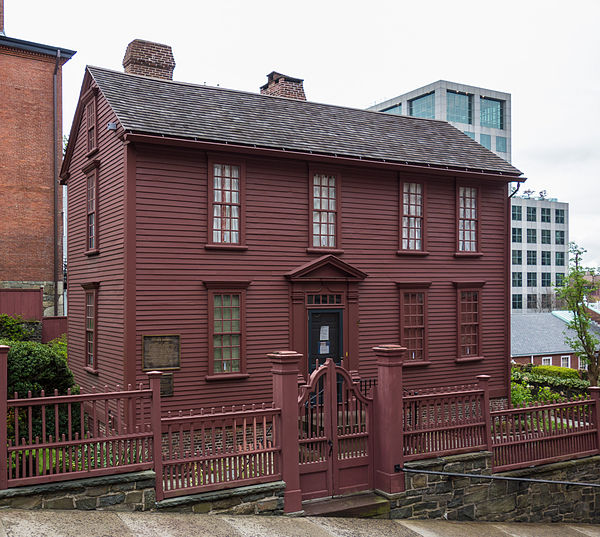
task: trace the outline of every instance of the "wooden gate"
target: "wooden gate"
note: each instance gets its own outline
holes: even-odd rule
[[[372,400],[361,394],[358,385],[354,383],[348,372],[330,358],[310,375],[308,384],[301,387],[298,400],[299,412],[299,450],[300,484],[303,500],[341,495],[373,488],[373,455],[371,430],[372,424]]]

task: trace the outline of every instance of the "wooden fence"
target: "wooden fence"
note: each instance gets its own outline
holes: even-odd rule
[[[52,317],[44,317],[42,320],[42,343],[46,343],[67,333],[67,316],[54,316]]]
[[[35,289],[0,289],[0,314],[5,314],[13,316],[21,315],[26,320],[30,320],[41,321],[43,316],[43,288]]]

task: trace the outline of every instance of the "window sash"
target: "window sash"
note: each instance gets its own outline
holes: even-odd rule
[[[478,189],[474,187],[459,186],[458,191],[458,252],[478,252]]]
[[[425,291],[409,290],[402,289],[401,294],[401,342],[403,346],[407,348],[407,356],[409,360],[425,360],[427,356],[426,341],[426,313],[427,303]]]
[[[98,240],[97,239],[97,170],[93,170],[87,174],[86,201],[86,207],[87,211],[86,222],[86,250],[88,251],[97,249]]]
[[[480,329],[480,291],[477,289],[462,289],[458,291],[459,293],[459,357],[476,357],[480,356],[480,345],[479,341]]]
[[[421,183],[405,182],[402,185],[401,216],[401,250],[420,251],[424,250],[424,188]]]
[[[241,166],[233,164],[214,163],[212,169],[212,197],[211,242],[217,244],[230,244],[237,245],[241,244],[242,221],[241,182]]]
[[[86,126],[87,140],[87,151],[89,152],[95,150],[97,145],[96,140],[96,102],[95,98],[92,98],[85,107]]]
[[[311,212],[312,216],[311,221],[311,246],[315,248],[336,248],[338,243],[337,233],[339,197],[339,181],[336,175],[330,174],[314,173],[312,179]]]
[[[85,346],[85,366],[90,369],[97,370],[96,340],[97,320],[97,295],[96,290],[85,290]]]

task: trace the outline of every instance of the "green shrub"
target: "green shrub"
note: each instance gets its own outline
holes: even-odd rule
[[[560,367],[556,366],[535,366],[530,370],[535,374],[560,378],[569,378],[580,379],[579,373],[576,369]]]
[[[0,314],[0,339],[5,338],[14,341],[25,341],[31,338],[34,332],[30,327],[28,327],[24,319],[20,316],[10,316],[6,314]]]
[[[51,348],[61,356],[65,358],[64,359],[68,364],[67,347],[67,338],[66,334],[64,334],[48,342],[47,345]]]
[[[546,387],[563,397],[570,398],[574,396],[588,395],[589,382],[576,378],[564,378],[541,375],[531,372],[524,372],[513,369],[511,373],[511,383],[523,383],[534,387],[538,390],[544,387]]]

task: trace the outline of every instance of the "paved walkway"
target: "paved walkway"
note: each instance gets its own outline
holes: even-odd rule
[[[149,513],[120,513],[103,511],[46,511],[2,510],[0,514],[0,537],[238,537],[400,537],[600,537],[600,525],[476,523],[433,521],[410,521],[321,518],[303,518]]]

